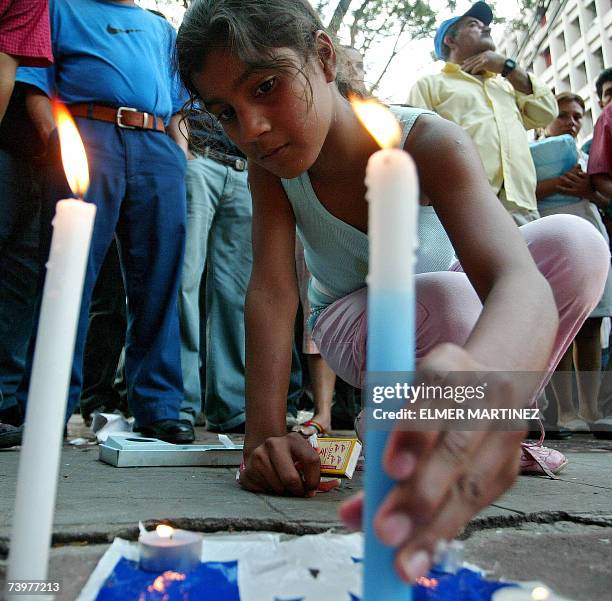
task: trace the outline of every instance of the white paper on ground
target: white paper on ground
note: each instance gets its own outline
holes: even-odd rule
[[[91,429],[99,442],[105,442],[110,434],[114,434],[123,433],[128,434],[133,432],[134,418],[127,419],[120,413],[108,413],[94,412],[92,419]]]
[[[253,556],[245,561],[241,561],[238,566],[238,582],[242,601],[269,601],[302,598],[306,601],[310,600],[325,601],[350,601],[349,593],[359,597],[361,592],[361,565],[352,560],[363,557],[363,535],[359,533],[348,535],[326,533],[318,535],[307,535],[280,542],[276,556],[267,560],[259,556]]]
[[[219,434],[218,437],[219,441],[222,443],[225,448],[235,449],[237,446],[231,439],[230,437],[224,434]]]
[[[203,540],[202,562],[218,561],[223,562],[238,561],[238,582],[241,601],[286,601],[298,599],[305,601],[350,601],[350,594],[361,598],[362,564],[354,562],[352,558],[361,558],[363,553],[363,535],[359,533],[347,535],[326,533],[318,535],[308,535],[285,540],[277,533],[226,534],[221,533],[206,536]],[[121,557],[134,561],[139,559],[139,544],[116,538],[96,567],[76,601],[94,601],[104,583]],[[543,586],[540,582],[520,583],[522,589],[532,590],[536,586]],[[572,601],[552,593],[547,601]],[[480,571],[477,566],[463,565],[475,571]],[[506,592],[504,601],[511,599]]]
[[[316,570],[306,567],[309,563],[302,558],[290,560],[283,556],[283,558],[265,561],[251,560],[240,562],[238,570],[239,589],[241,601],[280,601],[300,599],[300,601],[351,601],[350,593],[361,599],[361,565],[353,562],[337,561]]]
[[[271,559],[278,556],[279,552],[280,535],[273,533],[256,533],[258,534],[212,535],[206,536],[203,541],[202,556],[202,562],[216,561],[220,562],[237,561],[241,562],[249,558],[256,557],[263,559]]]

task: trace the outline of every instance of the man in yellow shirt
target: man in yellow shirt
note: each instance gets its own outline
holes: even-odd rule
[[[419,80],[410,92],[408,103],[414,106],[430,109],[463,127],[475,142],[491,186],[517,224],[521,225],[539,217],[535,195],[536,175],[530,152],[526,130],[545,127],[557,116],[557,104],[552,91],[518,66],[514,60],[496,53],[489,26],[493,18],[492,9],[484,2],[477,2],[465,14],[444,21],[438,29],[435,38],[435,49],[437,58],[447,61],[440,74],[427,76]]]

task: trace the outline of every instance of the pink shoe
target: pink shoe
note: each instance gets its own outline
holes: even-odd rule
[[[556,480],[555,474],[559,473],[568,463],[567,458],[560,452],[551,448],[536,444],[521,443],[520,473],[524,475],[546,475]]]

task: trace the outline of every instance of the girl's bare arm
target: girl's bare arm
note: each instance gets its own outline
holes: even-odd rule
[[[465,347],[475,360],[491,369],[509,371],[527,371],[545,369],[558,327],[558,315],[551,289],[537,268],[518,229],[489,186],[481,161],[472,141],[461,128],[447,121],[431,116],[422,116],[416,123],[406,145],[417,163],[422,187],[431,200],[454,246],[462,266],[484,305],[482,313]]]
[[[245,470],[241,473],[240,482],[243,487],[254,492],[270,492],[300,496],[314,494],[320,480],[320,463],[318,454],[300,434],[286,434],[286,401],[288,389],[295,319],[298,301],[298,292],[295,268],[295,218],[279,180],[255,165],[250,165],[250,184],[253,197],[253,268],[247,295],[245,312],[246,328],[246,409]]]

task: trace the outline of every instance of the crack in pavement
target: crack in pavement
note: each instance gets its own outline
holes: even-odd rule
[[[175,518],[171,519],[151,519],[143,522],[148,531],[161,523],[170,525],[176,528],[205,533],[260,532],[273,532],[297,536],[309,534],[318,534],[330,531],[347,531],[336,522],[325,523],[317,522],[295,522],[278,519],[234,518]],[[136,541],[139,535],[139,530],[137,526],[127,526],[105,531],[92,531],[54,532],[52,536],[52,547],[58,547],[91,544],[110,544],[116,536],[127,540]],[[6,559],[9,551],[9,537],[0,537],[0,559]]]
[[[604,514],[600,515],[594,514],[577,514],[560,511],[551,511],[547,512],[523,513],[515,515],[493,516],[473,519],[462,532],[456,537],[460,540],[467,540],[474,534],[491,529],[510,528],[518,527],[528,523],[549,524],[553,524],[559,522],[568,522],[580,525],[585,525],[605,527],[612,527],[612,514]]]
[[[308,534],[318,534],[329,531],[348,532],[338,522],[320,523],[287,521],[275,519],[239,518],[178,518],[176,519],[154,519],[145,521],[145,527],[150,530],[160,523],[170,524],[174,527],[203,533],[234,532],[273,532],[297,536]],[[560,511],[486,517],[474,519],[457,538],[461,540],[469,539],[473,534],[484,531],[494,529],[519,527],[527,523],[552,524],[558,522],[568,522],[581,525],[612,527],[612,514],[576,514]],[[110,544],[115,537],[136,541],[140,532],[136,526],[126,526],[107,531],[93,531],[55,532],[52,538],[52,546],[57,547],[88,544]],[[9,548],[9,538],[0,536],[0,559],[6,559]]]

